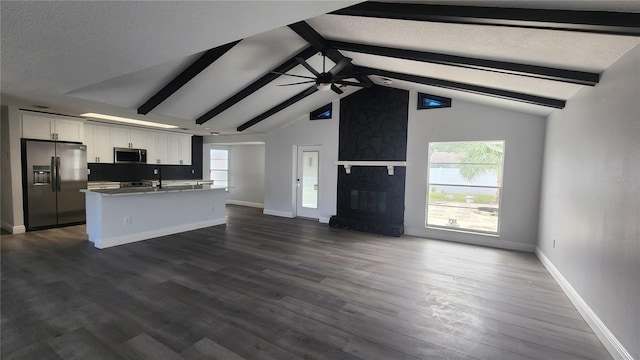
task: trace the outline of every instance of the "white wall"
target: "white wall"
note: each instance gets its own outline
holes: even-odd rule
[[[230,186],[227,202],[232,204],[245,205],[257,207],[263,207],[264,201],[265,175],[265,144],[258,145],[233,145],[229,146],[229,182]]]
[[[582,299],[635,359],[640,359],[640,46],[636,46],[602,74],[601,82],[593,88],[585,88],[572,97],[564,110],[553,113],[548,119],[543,175],[539,248]]]
[[[249,144],[241,142],[234,144],[233,139],[227,138],[223,144],[217,143],[205,143],[203,147],[203,179],[210,179],[210,149],[227,149],[229,152],[229,186],[227,203],[232,204],[264,208],[265,171],[265,144],[251,143]],[[210,140],[218,140],[219,137],[211,137]]]
[[[410,92],[407,157],[407,174],[405,198],[405,232],[410,235],[512,249],[527,251],[534,251],[537,238],[539,211],[539,200],[545,129],[545,119],[541,117],[462,101],[454,100],[451,108],[426,110],[417,110],[417,93]],[[499,237],[484,235],[425,228],[425,213],[427,190],[427,163],[428,143],[434,141],[457,141],[459,140],[505,140],[504,170]]]
[[[21,233],[25,232],[23,209],[21,164],[21,157],[20,140],[22,131],[21,126],[21,118],[18,109],[12,106],[3,106],[1,112],[2,130],[1,161],[2,195],[1,206],[1,223],[3,228],[13,233]]]
[[[309,121],[308,114],[289,125],[267,134],[265,151],[266,155],[265,194],[265,213],[275,215],[290,217],[296,216],[294,185],[297,155],[295,146],[302,145],[321,145],[320,161],[319,212],[320,222],[328,222],[329,218],[336,213],[337,190],[337,167],[335,163],[338,159],[339,101],[333,101],[333,119]]]
[[[2,227],[8,230],[12,228],[13,220],[12,202],[11,181],[11,166],[10,151],[9,120],[8,107],[4,105],[0,107],[0,152],[1,156],[0,163],[1,212],[0,214],[2,225]]]

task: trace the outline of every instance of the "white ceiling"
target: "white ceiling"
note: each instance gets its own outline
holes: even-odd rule
[[[323,15],[359,1],[223,1],[207,2],[173,1],[128,2],[4,1],[0,4],[1,18],[1,81],[2,103],[31,108],[35,105],[50,106],[50,111],[74,115],[86,112],[100,112],[174,124],[196,134],[206,134],[210,132],[235,133],[236,127],[309,87],[309,85],[276,86],[301,80],[293,77],[280,77],[203,125],[196,125],[194,120],[309,45],[285,25],[304,20],[327,39],[511,62],[601,73],[625,53],[640,43],[640,37],[604,35],[561,31],[408,21],[332,15]],[[357,65],[567,100],[583,86],[547,80],[342,51]],[[136,109],[208,49],[240,39],[243,40],[147,115],[136,115]],[[640,1],[440,1],[422,1],[422,3],[640,12]],[[508,100],[394,80],[391,86],[542,115],[548,115],[553,109]],[[316,93],[272,116],[245,131],[251,133],[264,133],[287,124],[340,96],[330,91]],[[322,69],[322,58],[318,54],[307,61],[316,69]],[[299,65],[288,73],[309,76],[308,71]],[[342,97],[357,91],[356,87],[347,87]],[[379,76],[370,76],[375,83],[383,84]]]

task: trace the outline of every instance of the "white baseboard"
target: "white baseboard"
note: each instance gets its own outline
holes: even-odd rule
[[[615,360],[634,360],[631,355],[617,339],[595,313],[582,298],[579,294],[564,277],[548,258],[544,254],[538,246],[535,253],[545,267],[557,282],[602,343]]]
[[[329,223],[330,219],[329,217],[319,217],[319,219],[318,219],[320,223]]]
[[[215,219],[165,228],[161,229],[156,229],[139,233],[120,236],[102,239],[90,239],[90,241],[94,243],[96,248],[102,249],[134,242],[150,239],[173,234],[194,230],[206,227],[221,225],[226,223],[226,218],[222,218],[220,219]]]
[[[293,218],[296,216],[292,213],[294,212],[286,212],[268,209],[263,209],[263,214],[289,218]]]
[[[5,221],[2,221],[1,226],[4,229],[8,231],[12,234],[16,234],[25,233],[27,228],[23,225],[19,225],[15,226]]]
[[[535,245],[531,244],[523,243],[501,240],[496,237],[489,237],[477,236],[472,239],[467,238],[445,239],[430,235],[425,234],[423,229],[417,230],[405,227],[405,234],[413,236],[444,241],[449,241],[462,243],[503,249],[520,251],[533,253],[535,250]],[[442,231],[448,231],[447,229]]]
[[[260,208],[264,208],[264,204],[261,203],[249,202],[237,200],[226,200],[226,204],[236,205],[249,207]]]

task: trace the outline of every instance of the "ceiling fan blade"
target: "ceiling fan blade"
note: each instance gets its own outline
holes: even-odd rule
[[[318,91],[317,87],[315,85],[310,87],[304,92],[304,96],[307,96],[312,94]]]
[[[287,86],[303,84],[311,83],[315,83],[315,80],[309,80],[307,81],[300,82],[285,84],[280,84],[276,86]]]
[[[296,57],[295,59],[310,72],[315,76],[318,77],[320,74],[312,67],[301,57]]]
[[[332,82],[335,84],[346,85],[351,86],[366,87],[366,85],[361,83],[354,82],[348,81],[341,81],[337,80]]]
[[[329,71],[330,74],[335,77],[339,72],[349,65],[352,59],[346,57],[342,59],[331,69]]]
[[[332,83],[331,86],[331,90],[335,92],[335,93],[339,95],[343,93],[343,91],[338,87],[336,85]]]
[[[308,76],[304,76],[291,74],[283,73],[272,71],[270,72],[276,74],[280,75],[296,77],[301,78],[313,80],[315,81],[316,78]]]

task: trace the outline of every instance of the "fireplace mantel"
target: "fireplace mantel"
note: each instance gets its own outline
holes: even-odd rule
[[[376,166],[387,167],[388,175],[394,175],[394,167],[399,166],[406,167],[406,161],[337,161],[336,165],[340,166],[341,165],[345,167],[346,174],[351,174],[351,167],[356,166]]]

